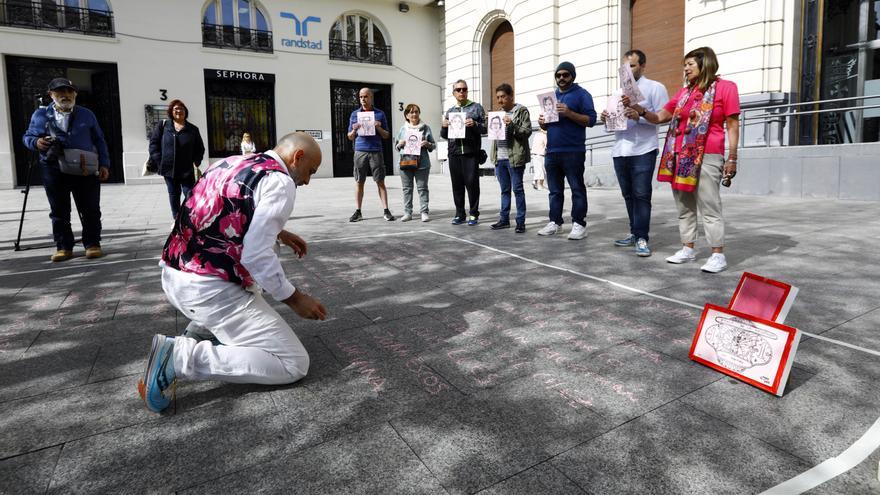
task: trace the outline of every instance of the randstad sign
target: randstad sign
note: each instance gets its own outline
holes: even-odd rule
[[[281,12],[280,17],[293,20],[296,35],[300,37],[297,39],[291,39],[285,38],[281,39],[281,46],[301,48],[311,50],[322,50],[322,40],[315,41],[308,39],[309,23],[318,23],[322,21],[319,17],[309,16],[301,20],[295,14],[288,12]]]

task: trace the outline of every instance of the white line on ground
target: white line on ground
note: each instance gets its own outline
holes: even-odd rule
[[[138,258],[121,260],[73,264],[61,267],[49,268],[18,272],[0,273],[0,277],[4,277],[21,275],[59,271],[63,270],[78,269],[94,267],[100,267],[113,264],[149,261],[158,261],[161,257],[152,257],[148,258]]]
[[[868,431],[853,444],[839,455],[825,461],[805,472],[765,491],[760,495],[784,495],[801,494],[853,468],[863,461],[880,446],[880,418],[868,429]]]
[[[880,447],[880,417],[876,422],[852,445],[836,457],[827,460],[805,472],[762,493],[761,495],[793,495],[800,494],[817,486],[855,467]],[[476,246],[538,265],[565,272],[581,277],[600,282],[604,282],[621,289],[692,308],[702,310],[701,306],[655,294],[597,277],[572,270],[545,263],[479,243],[439,232],[427,230],[434,234]],[[801,332],[805,335],[825,341],[874,355],[880,356],[880,352],[864,348],[836,340],[805,332]]]
[[[698,305],[660,295],[624,285],[619,283],[573,270],[549,264],[506,251],[465,239],[442,233],[431,230],[426,231],[464,243],[471,244],[492,251],[522,260],[530,263],[560,271],[599,282],[606,283],[620,289],[653,298],[673,303],[702,311],[704,307]],[[880,356],[880,351],[865,348],[837,340],[806,332],[801,330],[803,335],[877,356]]]
[[[312,240],[307,241],[309,244],[334,241],[341,241],[365,239],[372,238],[414,234],[426,232],[433,232],[429,230],[413,230],[401,232],[380,234],[379,234],[334,238],[328,238]]]

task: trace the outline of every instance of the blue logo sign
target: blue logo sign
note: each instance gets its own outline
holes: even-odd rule
[[[294,23],[295,32],[299,39],[281,39],[281,46],[302,48],[312,50],[322,50],[322,40],[314,41],[307,39],[309,23],[314,22],[321,22],[320,17],[309,16],[301,21],[295,14],[288,12],[281,12],[280,17],[287,19],[292,19]]]

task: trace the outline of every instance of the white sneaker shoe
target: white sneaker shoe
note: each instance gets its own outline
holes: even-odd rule
[[[573,223],[571,233],[566,237],[570,240],[581,240],[587,236],[586,227],[576,223]]]
[[[695,250],[684,245],[681,249],[671,256],[667,257],[666,260],[668,263],[679,264],[696,261]]]
[[[537,234],[541,236],[549,236],[557,234],[561,230],[561,226],[552,221],[550,221],[545,227],[539,230]]]
[[[709,273],[717,273],[722,271],[727,268],[726,256],[722,253],[713,253],[705,264],[701,268],[702,271]]]
[[[409,213],[405,213],[401,218],[401,222],[407,222],[412,220],[412,215]]]
[[[429,215],[427,212],[423,212],[422,214],[421,212],[421,221],[424,222],[428,222],[430,219]]]

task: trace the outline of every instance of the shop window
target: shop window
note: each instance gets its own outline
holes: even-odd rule
[[[370,17],[364,14],[354,13],[346,13],[337,18],[330,31],[329,53],[330,59],[376,64],[391,65],[391,47],[386,40],[388,39],[378,24]]]
[[[205,69],[205,82],[208,124],[207,128],[209,157],[225,157],[240,154],[240,145],[243,133],[250,133],[258,151],[262,152],[275,146],[274,87],[274,75],[268,74]]]
[[[38,1],[24,0],[0,0],[0,26],[77,33],[88,35],[113,37],[115,35],[112,10],[106,0],[42,0]]]
[[[202,23],[203,46],[207,47],[273,53],[272,35],[264,10],[255,1],[247,0],[212,0],[205,5]]]

